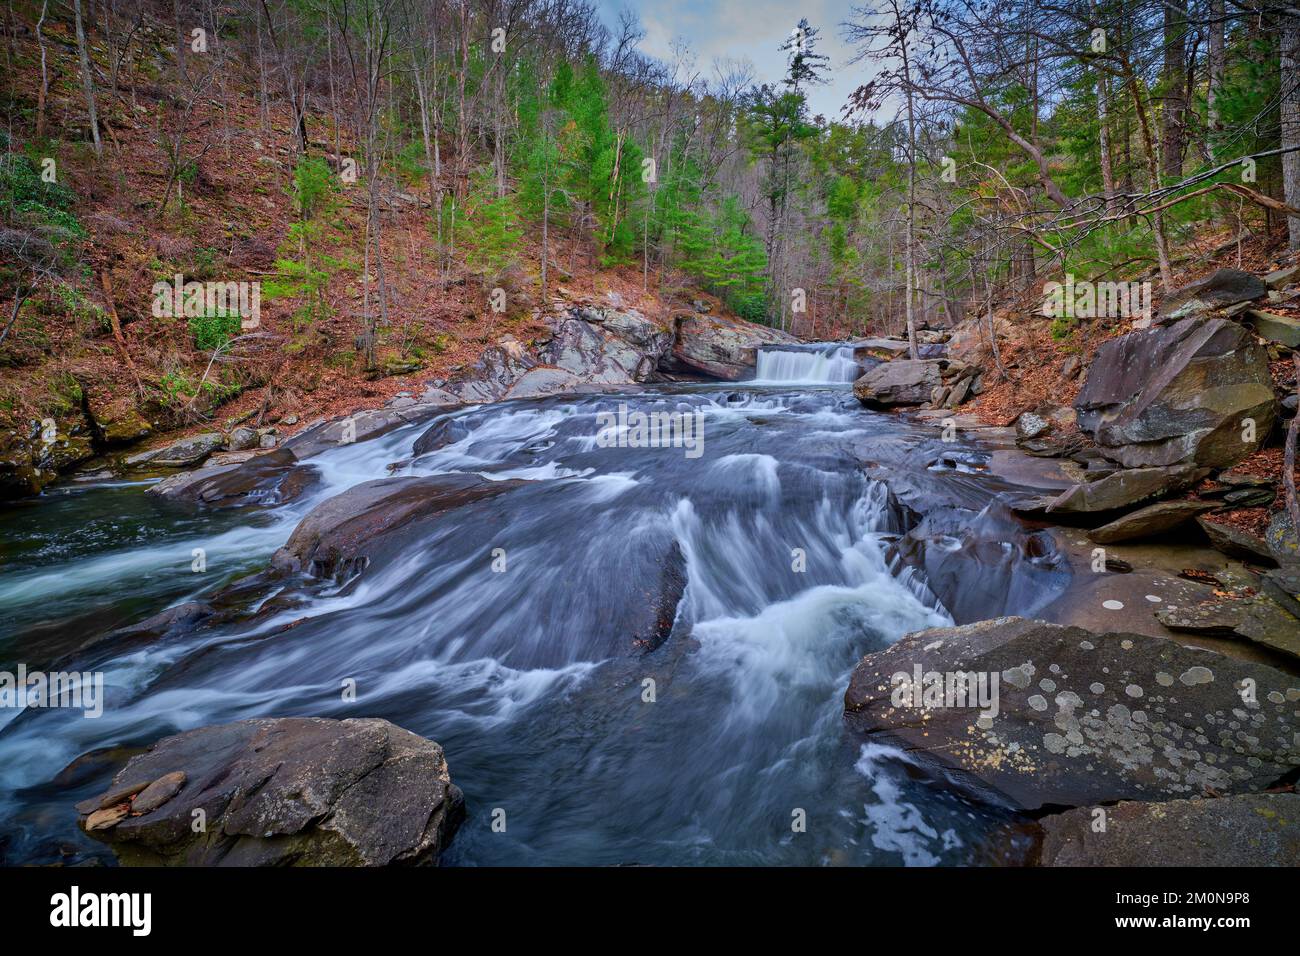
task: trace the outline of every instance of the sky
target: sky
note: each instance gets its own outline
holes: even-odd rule
[[[697,67],[704,76],[711,77],[714,58],[747,59],[753,66],[756,82],[777,83],[786,71],[785,54],[779,50],[803,16],[820,31],[816,51],[830,57],[829,84],[807,90],[811,111],[836,120],[851,93],[866,79],[866,64],[848,65],[854,51],[842,41],[840,23],[849,18],[854,0],[802,0],[797,5],[784,0],[597,0],[605,25],[615,30],[620,9],[627,8],[636,13],[646,34],[638,48],[646,54],[666,60],[671,57],[674,40],[682,38],[697,56]]]

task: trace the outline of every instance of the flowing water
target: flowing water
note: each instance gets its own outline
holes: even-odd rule
[[[843,356],[829,349],[760,357],[759,375],[822,376],[820,385],[663,386],[472,407],[310,459],[323,478],[306,498],[277,508],[192,513],[144,495],[145,484],[67,485],[5,512],[0,530],[0,653],[6,667],[73,666],[104,671],[108,701],[97,720],[69,710],[0,711],[0,851],[9,863],[112,857],[75,829],[73,802],[101,791],[124,752],[180,730],[255,716],[379,716],[443,744],[469,816],[444,857],[445,864],[953,864],[986,862],[1011,856],[1007,813],[969,802],[890,747],[855,739],[842,725],[842,697],[855,662],[911,630],[1006,612],[1027,613],[1061,589],[1061,575],[997,502],[1007,487],[985,471],[980,449],[941,441],[938,431],[863,410],[841,382]],[[184,600],[211,599],[233,580],[261,568],[311,506],[360,482],[394,475],[498,481],[499,493],[400,529],[375,549],[367,568],[345,580],[299,579],[218,596],[241,611],[217,627],[182,631],[143,645],[110,639],[78,652],[89,639]],[[703,442],[697,449],[602,442],[600,424],[620,408],[701,417]],[[445,439],[441,448],[413,458],[413,443],[432,424]],[[195,548],[206,553],[206,571],[192,571]],[[355,680],[356,701],[344,701],[340,687]],[[70,761],[103,748],[103,759]]]
[[[853,382],[862,372],[855,360],[853,346],[840,343],[812,343],[764,348],[758,351],[755,384],[782,384],[803,383],[816,384]]]

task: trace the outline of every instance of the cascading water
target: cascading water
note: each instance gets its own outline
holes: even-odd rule
[[[476,406],[312,459],[323,480],[306,499],[279,508],[191,514],[146,499],[141,486],[66,486],[9,514],[0,533],[0,611],[6,667],[63,660],[104,671],[108,699],[98,720],[68,710],[9,711],[0,734],[0,855],[9,863],[112,857],[74,828],[73,802],[100,791],[117,765],[94,759],[68,765],[87,752],[147,744],[169,733],[254,716],[380,716],[445,746],[454,781],[465,791],[469,816],[443,861],[450,864],[831,864],[975,862],[1007,818],[916,777],[898,752],[850,738],[841,721],[842,695],[854,663],[909,631],[952,621],[914,561],[904,565],[897,543],[915,521],[861,464],[867,455],[913,476],[912,498],[944,487],[977,511],[994,496],[988,477],[916,466],[952,452],[936,435],[860,409],[846,389],[740,389],[696,386]],[[391,532],[361,572],[346,580],[292,579],[251,595],[221,589],[263,565],[311,506],[360,482],[395,475],[458,482],[489,480],[495,493]],[[78,651],[96,633],[186,600],[212,600],[241,610],[218,627],[181,630],[149,643],[113,637]],[[702,416],[702,452],[601,439],[601,421],[620,407],[650,414]],[[412,446],[432,424],[443,444],[417,456]],[[769,374],[790,354],[828,368],[843,356],[782,352]],[[506,833],[490,827],[496,807],[507,813]],[[343,701],[339,687],[355,680],[356,701]],[[192,570],[195,548],[206,553],[206,571]],[[665,607],[667,633],[650,609]]]
[[[795,383],[812,384],[853,382],[862,372],[855,360],[853,346],[840,343],[812,343],[805,345],[764,346],[758,353],[754,384]]]

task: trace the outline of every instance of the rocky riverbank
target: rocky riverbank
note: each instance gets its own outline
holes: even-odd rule
[[[1295,529],[1277,467],[1296,404],[1290,369],[1300,318],[1260,308],[1260,300],[1293,306],[1300,297],[1294,266],[1262,278],[1223,269],[1168,296],[1157,315],[1102,343],[1086,367],[1072,406],[1045,404],[1014,419],[1018,452],[1037,458],[1055,491],[1010,503],[1030,525],[1050,534],[1072,567],[1071,587],[1034,622],[1010,617],[915,633],[860,662],[845,698],[846,719],[855,731],[900,745],[937,775],[983,799],[1034,815],[1043,865],[1293,865],[1300,860],[1300,825],[1292,790],[1300,765],[1300,571]],[[956,408],[985,389],[991,367],[969,365],[970,344],[959,331],[923,360],[892,358],[866,372],[853,389],[867,407],[908,409],[939,426],[978,433],[989,429]],[[967,702],[961,675],[997,684],[995,709]]]
[[[119,473],[140,476],[179,474],[156,492],[161,495],[223,505],[284,501],[301,491],[292,485],[282,488],[277,477],[289,459],[268,457],[272,451],[287,448],[297,462],[342,442],[360,441],[453,406],[653,382],[684,380],[736,380],[752,374],[761,345],[796,341],[782,331],[711,313],[708,304],[698,300],[694,310],[652,318],[624,305],[616,293],[608,293],[602,301],[556,302],[549,311],[534,316],[545,331],[525,342],[507,334],[483,350],[477,362],[397,396],[381,409],[366,409],[347,416],[302,422],[292,414],[271,425],[240,423],[228,429],[207,429],[136,452],[137,445],[157,437],[160,429],[123,401],[101,407],[88,398],[68,420],[29,421],[25,432],[10,431],[0,434],[0,500],[32,495],[61,478]]]

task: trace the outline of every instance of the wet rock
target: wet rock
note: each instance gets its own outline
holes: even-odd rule
[[[1150,505],[1128,514],[1090,532],[1089,539],[1100,544],[1115,543],[1164,533],[1177,528],[1198,515],[1220,507],[1217,503],[1186,500],[1177,500]]]
[[[434,422],[413,444],[413,456],[419,456],[432,452],[465,439],[471,432],[461,419],[450,417],[444,417]]]
[[[929,766],[976,793],[1027,811],[1049,806],[1083,806],[1120,800],[1153,800],[1266,790],[1300,762],[1300,720],[1295,715],[1300,681],[1267,665],[1245,662],[1162,638],[1124,633],[1102,633],[1019,618],[1002,618],[953,628],[936,628],[909,634],[887,649],[868,655],[855,669],[844,701],[850,727],[900,744]],[[996,714],[986,706],[945,706],[917,707],[896,674],[911,678],[918,666],[923,673],[984,675],[986,692],[997,675]]]
[[[796,343],[796,338],[773,328],[716,316],[691,315],[677,320],[673,346],[664,363],[669,371],[691,371],[722,380],[737,381],[752,373],[756,365],[758,348],[763,344]]]
[[[1300,347],[1300,319],[1291,316],[1255,310],[1245,312],[1246,319],[1261,337],[1292,349]]]
[[[129,467],[189,467],[200,463],[225,443],[225,437],[219,432],[207,432],[179,440],[161,448],[143,452],[126,458],[123,463]]]
[[[885,407],[926,404],[932,401],[936,389],[941,387],[941,363],[937,360],[911,360],[899,359],[873,367],[853,383],[854,394],[861,403],[869,407]]]
[[[1268,287],[1264,280],[1240,270],[1226,268],[1218,270],[1209,276],[1179,288],[1166,297],[1160,309],[1159,317],[1162,322],[1174,321],[1205,312],[1261,298],[1267,295]]]
[[[184,786],[158,806],[88,834],[109,844],[123,865],[264,866],[374,866],[435,862],[454,832],[463,811],[463,799],[452,781],[440,746],[379,719],[286,718],[249,720],[198,729],[159,740],[145,753],[132,759],[117,776],[114,787],[184,774]],[[201,817],[205,824],[197,833],[193,823]]]
[[[296,499],[320,481],[319,470],[309,465],[300,465],[296,456],[286,447],[267,453],[255,455],[243,461],[216,465],[171,476],[148,489],[148,494],[166,501],[209,507],[267,506],[286,503]]]
[[[1075,403],[1080,428],[1090,435],[1108,457],[1128,467],[1164,466],[1185,463],[1208,467],[1226,467],[1250,455],[1267,438],[1277,411],[1266,351],[1245,328],[1229,320],[1217,319],[1187,319],[1170,327],[1135,332],[1103,343],[1097,351]],[[1254,421],[1253,440],[1243,440],[1246,418]]]
[[[1183,867],[1300,866],[1300,795],[1287,792],[1149,803],[1126,801],[1105,808],[1079,808],[1045,817],[1038,822],[1043,834],[1039,864],[1045,866],[1178,866]],[[1095,825],[1104,818],[1104,831]]]
[[[346,575],[364,569],[385,538],[398,531],[409,532],[411,524],[482,499],[495,496],[521,484],[517,481],[491,481],[475,476],[449,475],[445,476],[387,478],[362,483],[318,504],[302,519],[286,543],[272,558],[272,568],[281,575],[303,571],[319,576]]]
[[[1276,563],[1266,543],[1263,539],[1235,526],[1216,522],[1208,516],[1199,516],[1196,520],[1215,548],[1228,556],[1258,564],[1272,565]]]

